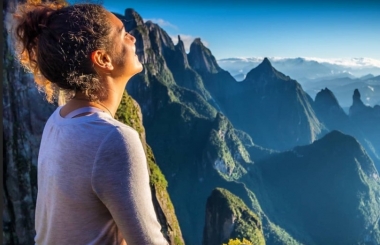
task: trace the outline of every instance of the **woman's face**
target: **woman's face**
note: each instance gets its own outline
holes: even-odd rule
[[[135,45],[136,39],[126,31],[124,26],[121,20],[117,18],[114,14],[110,13],[108,15],[112,30],[110,35],[112,39],[111,42],[112,47],[112,52],[111,57],[113,61],[114,70],[110,73],[116,78],[123,78],[128,79],[137,73],[141,72],[143,68],[136,54],[136,49]]]

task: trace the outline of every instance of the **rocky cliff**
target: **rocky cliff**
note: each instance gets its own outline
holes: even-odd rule
[[[251,211],[241,199],[234,195],[226,189],[216,188],[207,199],[206,214],[203,241],[202,245],[219,245],[228,241],[228,240],[237,238],[242,239],[244,238],[256,245],[264,245],[265,243],[261,222],[258,216]]]
[[[247,133],[235,129],[226,116],[218,112],[216,104],[208,98],[202,77],[192,68],[187,65],[191,63],[189,56],[184,55],[184,49],[181,42],[174,46],[170,41],[162,42],[168,38],[163,36],[168,35],[158,26],[146,21],[144,25],[128,30],[132,33],[137,33],[137,42],[151,40],[150,44],[142,48],[141,57],[146,57],[147,62],[143,62],[144,72],[133,78],[127,86],[128,93],[141,105],[147,137],[147,141],[155,153],[156,159],[168,182],[168,189],[173,202],[186,244],[200,244],[202,240],[205,209],[205,205],[210,192],[218,186],[229,190],[249,204],[254,209],[260,209],[260,205],[252,192],[236,181],[246,175],[252,165],[252,159],[260,159],[273,152],[253,144],[251,137]],[[283,237],[291,239],[287,232],[278,228],[267,218],[267,233],[280,239],[278,244],[285,244]],[[131,18],[141,19],[134,14],[118,17],[126,22],[135,22]],[[159,63],[150,63],[156,59]],[[136,13],[130,10],[125,13]]]
[[[362,145],[366,150],[370,157],[373,159],[378,170],[380,169],[380,140],[379,142],[380,107],[376,106],[372,107],[364,105],[361,99],[360,92],[356,89],[353,94],[353,99],[348,116],[340,106],[333,92],[326,88],[317,93],[315,100],[314,108],[320,121],[330,130],[338,130],[346,134],[354,136]]]
[[[214,57],[209,49],[204,46],[199,39],[196,39],[191,46],[188,56],[189,62],[193,69],[197,71],[201,76],[207,89],[215,100],[220,109],[236,127],[248,133],[252,138],[255,143],[263,147],[278,150],[286,150],[298,145],[308,144],[317,139],[326,132],[324,125],[320,123],[313,109],[313,100],[304,91],[299,83],[273,68],[269,60],[266,57],[261,64],[250,71],[242,82],[238,82],[227,72],[221,69],[217,64]]]

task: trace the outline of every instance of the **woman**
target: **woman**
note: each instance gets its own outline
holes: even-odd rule
[[[135,38],[125,31],[123,24],[117,17],[97,4],[79,4],[68,6],[50,3],[44,4],[28,4],[19,5],[14,16],[15,24],[14,33],[16,48],[21,64],[33,73],[37,84],[46,94],[48,101],[52,102],[62,95],[70,100],[64,105],[59,106],[46,123],[43,134],[38,159],[38,191],[35,220],[36,229],[35,244],[168,244],[162,234],[152,202],[145,154],[137,132],[113,118],[120,102],[128,80],[143,69],[135,53]]]

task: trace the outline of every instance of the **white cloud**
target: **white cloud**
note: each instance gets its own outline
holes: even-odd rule
[[[169,27],[177,30],[178,28],[178,27],[171,23],[160,18],[157,19],[155,18],[151,19],[143,19],[144,22],[148,21],[152,21],[152,22],[157,24],[161,27]]]
[[[380,61],[372,58],[335,58],[327,59],[312,57],[305,57],[305,60],[314,60],[321,63],[326,63],[338,65],[348,67],[358,67],[356,68],[363,67],[379,67],[380,69]]]
[[[321,63],[325,63],[342,66],[343,67],[352,68],[356,68],[375,67],[380,68],[380,60],[378,60],[371,58],[327,58],[307,57],[302,57],[302,59],[309,61],[315,61]],[[264,57],[232,57],[234,58],[230,58],[218,60],[218,62],[227,62],[232,63],[233,61],[248,62],[261,62]],[[266,57],[270,60],[275,62],[278,61],[283,61],[295,59],[298,57]]]
[[[177,44],[178,42],[178,35],[179,35],[184,44],[186,53],[187,52],[189,52],[191,43],[193,42],[196,37],[189,35],[183,34],[180,34],[176,35],[170,35],[171,38],[174,44]],[[208,42],[202,39],[201,40],[202,44],[207,47],[208,46]]]

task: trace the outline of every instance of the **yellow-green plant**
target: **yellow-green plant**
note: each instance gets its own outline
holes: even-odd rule
[[[237,238],[233,239],[229,239],[228,244],[223,243],[222,245],[253,245],[252,242],[251,242],[248,240],[244,238],[241,240],[240,240]]]

